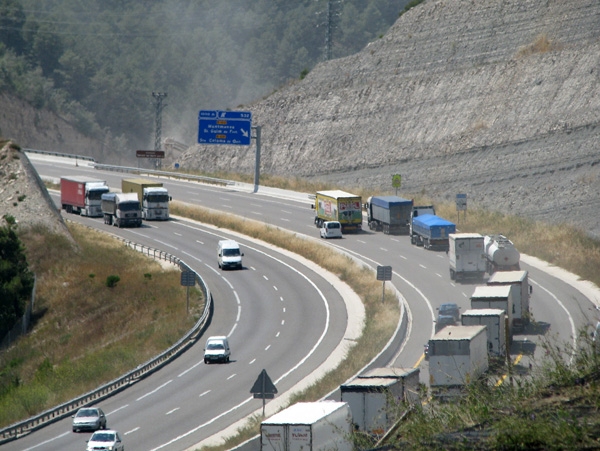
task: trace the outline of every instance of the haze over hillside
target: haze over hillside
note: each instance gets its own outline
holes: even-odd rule
[[[356,55],[320,64],[302,81],[286,87],[262,101],[242,108],[253,112],[253,125],[262,125],[261,172],[323,180],[342,186],[374,188],[392,194],[391,175],[399,172],[404,178],[400,195],[424,193],[438,200],[453,201],[457,193],[467,193],[470,207],[477,206],[552,222],[568,222],[600,237],[600,166],[599,137],[600,3],[596,0],[429,0],[403,14],[383,38],[372,43]],[[205,171],[222,170],[253,173],[255,147],[194,146],[178,160],[183,166],[199,168]]]

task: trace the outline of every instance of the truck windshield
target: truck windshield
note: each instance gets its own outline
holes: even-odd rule
[[[88,193],[88,199],[91,200],[101,200],[102,193],[103,194],[108,192],[108,190],[90,190]]]
[[[158,194],[148,194],[147,197],[147,201],[153,203],[165,203],[169,201],[169,197],[168,194],[162,194],[156,193]]]
[[[227,248],[223,249],[223,255],[226,256],[236,256],[240,255],[240,253],[239,248]]]
[[[139,202],[135,201],[136,202],[126,202],[120,203],[119,207],[121,211],[133,211],[140,210],[140,207]]]

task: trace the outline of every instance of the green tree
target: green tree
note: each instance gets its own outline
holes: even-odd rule
[[[4,336],[24,313],[27,301],[32,291],[34,283],[34,278],[28,267],[23,246],[15,231],[14,218],[4,215],[5,225],[0,228],[0,337]]]

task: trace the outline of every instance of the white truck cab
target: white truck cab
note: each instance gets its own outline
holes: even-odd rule
[[[204,350],[204,363],[206,364],[214,362],[221,362],[228,363],[230,359],[230,349],[227,337],[225,336],[210,336],[207,340]]]
[[[242,269],[242,258],[244,254],[241,252],[239,244],[233,240],[219,240],[217,250],[218,263],[218,267],[222,269],[235,268]]]

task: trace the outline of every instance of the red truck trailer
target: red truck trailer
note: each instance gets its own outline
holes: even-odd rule
[[[102,217],[101,202],[101,195],[110,191],[105,181],[84,176],[65,176],[61,178],[61,202],[62,208],[68,213],[75,213],[83,216],[98,217]]]

